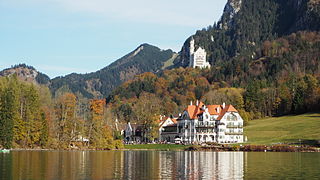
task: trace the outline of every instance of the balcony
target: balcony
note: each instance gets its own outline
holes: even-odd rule
[[[214,128],[215,127],[215,123],[213,122],[204,123],[202,122],[198,122],[196,125],[195,123],[196,127],[213,127]]]
[[[243,135],[243,132],[225,132],[225,135]]]
[[[228,125],[225,127],[230,128],[243,128],[243,125]]]

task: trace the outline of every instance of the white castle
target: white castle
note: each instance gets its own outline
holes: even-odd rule
[[[194,39],[192,38],[190,42],[190,54],[189,67],[196,68],[196,67],[203,68],[209,68],[211,67],[210,63],[206,61],[206,52],[203,48],[199,47],[195,52]]]

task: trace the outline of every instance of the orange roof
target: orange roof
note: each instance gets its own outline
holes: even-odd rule
[[[239,112],[231,105],[226,105],[225,109],[226,108],[227,109],[226,112]]]
[[[174,124],[177,124],[177,119],[172,118],[171,120],[172,120]]]
[[[221,105],[208,105],[207,107],[210,114],[211,115],[219,115],[218,111],[217,113],[217,108],[220,108],[220,113],[222,109]]]
[[[201,109],[204,104],[203,102],[199,102],[198,106],[194,105],[188,105],[188,107],[184,110],[188,112],[190,119],[195,119],[197,116],[198,115],[204,112],[201,110]]]
[[[204,103],[200,101],[198,107],[201,108],[203,108],[201,107],[205,104]]]
[[[196,111],[197,107],[198,106],[192,105],[188,105],[188,107],[184,110],[188,112],[190,119],[193,119],[193,117]]]
[[[209,105],[205,107],[207,107],[210,115],[219,115],[218,120],[222,119],[226,112],[239,112],[231,105],[226,105],[224,109],[223,110],[222,105]],[[199,102],[198,106],[194,105],[188,105],[188,106],[185,110],[189,115],[190,119],[196,119],[198,115],[202,114],[204,111],[201,109],[204,104],[203,102]],[[218,112],[218,108],[220,108],[219,113]]]
[[[224,109],[222,111],[217,119],[217,120],[221,120],[223,116],[224,116],[226,112],[239,112],[231,105],[226,105]]]

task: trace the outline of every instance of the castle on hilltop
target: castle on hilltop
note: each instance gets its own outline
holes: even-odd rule
[[[195,52],[195,43],[193,37],[190,42],[190,52],[189,67],[196,68],[196,67],[201,68],[210,68],[211,66],[209,62],[207,62],[206,57],[206,50],[201,47],[199,47]]]

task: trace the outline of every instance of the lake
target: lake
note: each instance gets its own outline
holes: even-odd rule
[[[269,152],[192,152],[180,151],[176,152],[172,151],[12,151],[9,153],[0,153],[0,179],[14,179],[29,180],[46,179],[55,180],[90,179],[94,180],[107,179],[211,179],[315,179],[320,179],[320,153],[301,153]]]

